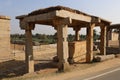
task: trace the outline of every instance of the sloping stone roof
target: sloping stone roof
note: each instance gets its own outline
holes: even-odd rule
[[[53,6],[51,7],[45,8],[36,10],[28,14],[28,16],[33,15],[41,14],[51,12],[57,10],[66,10],[74,13],[86,15],[91,16],[87,14],[75,9],[67,8],[69,7],[57,6]]]
[[[112,29],[116,28],[120,28],[120,24],[113,24],[109,26],[108,27]]]
[[[50,12],[62,10],[68,11],[73,13],[80,14],[87,16],[89,16],[96,19],[97,18],[101,19],[103,21],[108,23],[108,24],[112,23],[109,21],[96,16],[90,15],[88,14],[75,9],[72,9],[68,7],[61,6],[57,5],[59,6],[54,6],[46,8],[36,10],[31,12],[26,15],[17,16],[16,19],[22,19],[26,17],[33,16],[41,14],[49,13]]]

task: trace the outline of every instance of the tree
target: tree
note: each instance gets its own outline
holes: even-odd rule
[[[69,34],[68,37],[68,41],[71,41],[69,42],[74,41],[74,38],[75,36],[71,34]]]
[[[95,42],[98,38],[99,39],[100,36],[97,34],[97,30],[95,28],[93,31],[94,40]]]

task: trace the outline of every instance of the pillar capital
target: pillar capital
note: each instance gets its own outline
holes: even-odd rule
[[[95,23],[91,23],[87,26],[93,28],[95,27]]]
[[[78,31],[82,28],[78,26],[77,26],[73,28],[73,30]]]
[[[23,20],[20,21],[20,28],[24,30],[26,29],[28,30],[31,29],[29,30],[34,30],[35,27],[35,23],[29,23],[23,19]]]
[[[72,22],[71,18],[66,18],[62,19],[57,19],[53,20],[53,25],[57,26],[60,25],[68,25],[72,23]]]
[[[106,28],[107,30],[107,25],[103,23],[101,23],[100,26],[101,30],[102,29]]]

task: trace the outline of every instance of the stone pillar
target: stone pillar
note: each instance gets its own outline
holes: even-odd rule
[[[120,27],[119,29],[119,55],[120,53]]]
[[[72,22],[73,21],[69,18],[64,18],[66,19],[59,19],[53,20],[53,24],[56,25],[57,29],[57,49],[58,63],[58,71],[61,72],[66,71],[64,70],[68,69],[69,64],[68,63],[68,45],[67,36],[67,32],[68,24],[71,24]]]
[[[112,40],[112,29],[110,29],[109,32],[109,40]]]
[[[110,30],[111,29],[107,28],[106,33],[106,47],[109,47],[109,42],[110,34]]]
[[[106,26],[103,24],[100,25],[101,30],[101,34],[100,39],[101,40],[100,45],[100,54],[105,55],[106,55]]]
[[[80,39],[79,33],[80,29],[81,28],[77,27],[75,29],[74,27],[75,33],[75,41],[79,41]]]
[[[57,30],[58,42],[57,46],[58,46],[57,50],[59,62],[58,65],[58,71],[61,71],[59,72],[66,70],[68,67],[67,68],[68,64],[67,60],[68,58],[68,48],[67,35],[67,30],[68,26],[65,24],[60,24],[57,26]]]
[[[33,54],[33,50],[32,37],[31,29],[30,28],[29,26],[26,27],[29,27],[29,28],[25,29],[26,42],[25,47],[25,56],[26,68],[28,73],[34,72],[34,65]]]
[[[58,62],[59,61],[58,56],[58,51],[57,51],[56,55],[56,56],[53,57],[53,61],[56,62]],[[57,33],[56,31],[56,35],[57,45],[57,50],[58,50],[59,50],[58,43]],[[57,32],[57,26],[54,25],[54,28]],[[54,24],[55,24],[55,23],[54,22]]]
[[[91,62],[92,59],[93,61],[93,29],[95,26],[94,22],[93,24],[92,22],[87,28],[87,38],[86,45],[87,49],[86,47],[87,51],[86,56],[86,62]]]
[[[107,29],[106,32],[106,47],[109,47],[109,40],[113,39],[112,38],[112,29]]]

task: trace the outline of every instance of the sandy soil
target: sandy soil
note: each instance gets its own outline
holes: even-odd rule
[[[120,66],[120,59],[116,58],[116,59],[109,60],[104,62],[97,63],[96,65],[92,66],[88,67],[90,68],[82,69],[77,69],[77,72],[76,70],[72,72],[64,74],[58,75],[59,76],[54,76],[46,78],[45,77],[40,79],[47,80],[68,80],[73,77],[78,76],[87,75],[85,74],[90,74],[101,71],[107,69],[117,66]],[[37,80],[36,78],[35,80]],[[89,64],[88,63],[88,65],[89,65]]]

